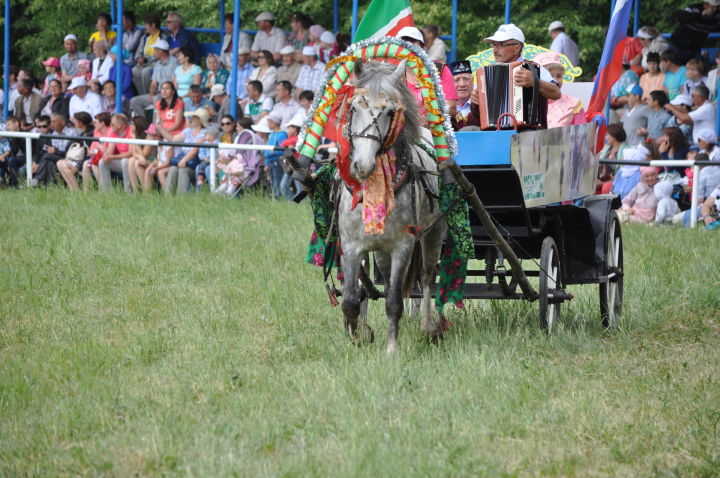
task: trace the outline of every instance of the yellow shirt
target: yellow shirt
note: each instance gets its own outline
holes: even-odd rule
[[[161,32],[159,29],[155,34],[148,36],[144,49],[144,56],[149,57],[153,57],[154,53],[154,48],[151,47],[159,38]]]
[[[90,42],[96,42],[104,40],[101,36],[100,32],[95,31],[90,37]],[[113,43],[117,36],[116,32],[112,31],[108,31],[106,35],[106,39],[109,43]]]

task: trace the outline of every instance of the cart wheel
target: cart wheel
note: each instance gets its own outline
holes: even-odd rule
[[[623,296],[623,247],[620,224],[617,214],[613,211],[611,213],[607,239],[606,273],[608,277],[608,282],[599,284],[599,291],[600,307],[603,326],[607,328],[615,324],[622,312]]]
[[[541,324],[548,334],[550,334],[555,321],[559,316],[560,312],[560,302],[552,303],[548,295],[557,289],[562,289],[560,263],[560,258],[557,247],[553,238],[549,236],[543,240],[541,251],[539,282],[539,307]]]

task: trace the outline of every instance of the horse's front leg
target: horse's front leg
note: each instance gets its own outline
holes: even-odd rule
[[[423,263],[421,275],[421,285],[423,294],[422,305],[422,319],[419,331],[433,341],[442,337],[443,330],[441,320],[435,320],[435,314],[433,310],[432,290],[435,286],[434,277],[435,279],[436,266],[440,256],[443,238],[445,235],[446,227],[444,221],[441,221],[424,235],[422,241]]]
[[[402,293],[405,280],[412,256],[414,244],[411,240],[409,242],[397,248],[392,254],[392,261],[390,277],[385,279],[386,283],[385,293],[386,295],[386,313],[389,323],[387,350],[388,355],[395,355],[398,351],[398,345],[399,323],[403,313],[404,307]]]
[[[354,248],[348,248],[343,250],[342,262],[345,279],[345,283],[343,291],[342,311],[343,309],[345,327],[348,332],[350,339],[354,342],[360,341],[365,342],[372,341],[373,335],[372,331],[369,326],[365,323],[365,317],[360,317],[362,308],[361,299],[361,291],[358,282],[358,277],[360,265],[360,256]]]

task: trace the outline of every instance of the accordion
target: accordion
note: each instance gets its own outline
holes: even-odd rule
[[[478,113],[481,130],[510,129],[543,129],[547,128],[547,100],[540,95],[540,86],[538,81],[531,87],[521,87],[514,84],[513,76],[518,69],[523,68],[531,70],[537,80],[540,77],[540,67],[534,63],[515,62],[511,63],[502,63],[481,67],[476,70],[476,85],[479,100]]]

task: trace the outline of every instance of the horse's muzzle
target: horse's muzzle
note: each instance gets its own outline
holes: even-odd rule
[[[369,161],[363,164],[358,161],[353,161],[350,168],[352,174],[358,181],[363,182],[367,181],[371,177],[375,170],[376,164],[373,160],[372,162]]]

